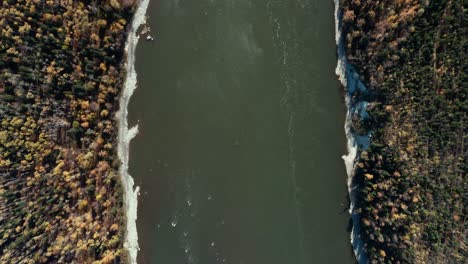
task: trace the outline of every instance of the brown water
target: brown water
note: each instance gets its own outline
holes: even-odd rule
[[[139,86],[132,99],[129,111],[132,123],[139,121],[140,133],[132,142],[130,170],[141,190],[137,223],[140,243],[139,263],[181,264],[188,263],[210,264],[215,263],[260,264],[353,263],[347,227],[346,198],[346,173],[341,156],[345,151],[345,140],[343,127],[345,110],[334,69],[336,62],[334,34],[333,2],[320,0],[303,1],[285,0],[159,0],[151,3],[148,13],[154,41],[141,43],[137,55],[137,70],[139,74]]]

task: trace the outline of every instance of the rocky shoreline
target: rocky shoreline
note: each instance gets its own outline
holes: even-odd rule
[[[128,168],[130,141],[135,137],[138,132],[138,125],[129,129],[127,120],[128,110],[128,105],[131,97],[134,91],[137,87],[137,74],[135,68],[135,53],[139,38],[138,31],[140,27],[146,23],[146,11],[149,4],[149,0],[142,0],[137,1],[132,23],[129,29],[125,50],[126,58],[125,67],[126,65],[126,73],[124,85],[120,97],[120,104],[118,116],[118,155],[121,162],[121,165],[119,170],[124,191],[124,196],[126,228],[126,232],[124,246],[129,255],[129,263],[133,264],[137,264],[137,255],[139,250],[138,241],[138,236],[136,223],[137,217],[137,208],[139,191],[139,187],[134,188],[134,180],[128,172]]]
[[[350,239],[356,259],[358,263],[368,263],[367,254],[364,251],[364,240],[360,237],[362,236],[360,223],[361,219],[359,212],[355,209],[358,202],[358,190],[354,180],[357,161],[361,152],[369,147],[371,134],[369,131],[364,135],[359,135],[355,129],[355,124],[356,120],[364,120],[369,117],[365,108],[367,102],[361,97],[355,95],[358,94],[367,94],[367,89],[364,84],[360,81],[359,76],[353,67],[348,62],[345,51],[345,42],[342,31],[342,10],[339,0],[335,0],[335,25],[337,53],[337,62],[336,73],[344,90],[346,91],[345,96],[347,111],[345,122],[345,132],[347,139],[347,148],[348,154],[342,156],[345,163],[348,179],[347,183],[350,203],[349,208],[349,212],[351,216],[352,227]]]

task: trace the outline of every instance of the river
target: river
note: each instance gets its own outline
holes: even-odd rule
[[[346,141],[343,127],[346,109],[335,72],[336,56],[333,1],[313,0],[155,0],[150,3],[148,15],[154,41],[141,41],[136,54],[139,86],[132,97],[129,108],[129,123],[139,125],[139,133],[131,144],[129,171],[140,188],[137,223],[140,249],[138,260],[140,264],[209,264],[222,263],[245,264],[266,264],[353,263],[348,228],[346,172],[341,156],[346,152]]]

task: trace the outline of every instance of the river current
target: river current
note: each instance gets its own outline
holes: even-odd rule
[[[138,124],[139,132],[131,143],[129,169],[140,189],[137,226],[139,247],[138,263],[189,264],[233,263],[238,264],[265,264],[354,263],[348,229],[347,173],[341,156],[346,153],[346,138],[343,130],[346,108],[335,70],[337,59],[336,52],[333,1],[306,0],[160,0],[151,2],[147,12],[152,41],[141,39],[136,54],[136,68],[139,83],[128,108],[130,125]]]

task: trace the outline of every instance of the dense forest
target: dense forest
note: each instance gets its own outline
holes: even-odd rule
[[[377,0],[341,0],[343,27],[348,60],[357,70],[370,92],[364,95],[356,93],[352,96],[365,96],[370,103],[367,109],[371,119],[355,123],[355,133],[365,133],[372,130],[372,143],[369,148],[361,151],[357,161],[354,183],[359,189],[358,210],[361,220],[360,224],[366,252],[371,263],[466,263],[466,212],[467,198],[466,163],[465,158],[467,153],[466,144],[467,105],[465,101],[467,92],[466,35],[465,3],[461,0]]]
[[[118,171],[119,163],[116,153],[116,123],[115,116],[119,94],[123,81],[123,55],[126,32],[134,4],[132,0],[5,0],[0,3],[0,263],[116,263],[125,261],[126,253],[123,248],[125,220],[123,216],[123,198]]]

